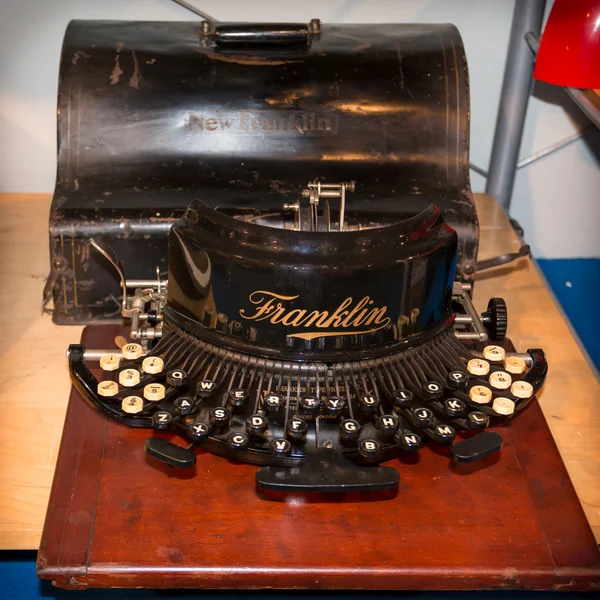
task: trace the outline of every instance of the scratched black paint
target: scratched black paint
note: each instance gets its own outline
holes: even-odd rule
[[[452,25],[323,25],[321,33],[304,44],[252,47],[200,45],[199,22],[150,22],[75,21],[68,25],[60,67],[57,183],[50,216],[51,254],[69,261],[54,290],[55,322],[65,323],[118,319],[119,286],[115,274],[86,241],[92,236],[115,250],[128,278],[154,278],[156,265],[166,273],[168,228],[195,197],[212,207],[279,209],[284,202],[296,201],[308,181],[316,179],[329,182],[357,180],[357,191],[348,197],[349,211],[393,215],[399,220],[416,214],[432,203],[440,207],[447,222],[457,230],[459,265],[475,260],[477,245],[477,224],[468,180],[468,79],[463,47],[457,30]]]

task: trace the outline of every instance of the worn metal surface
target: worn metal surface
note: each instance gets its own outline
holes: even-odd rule
[[[434,202],[459,234],[459,269],[476,258],[477,224],[468,179],[468,79],[463,47],[457,30],[452,25],[322,25],[319,35],[309,35],[308,43],[284,47],[274,44],[250,48],[201,45],[199,22],[156,22],[74,21],[66,32],[61,65],[59,96],[59,151],[57,184],[50,217],[51,253],[67,260],[67,268],[56,277],[54,321],[60,323],[83,323],[101,319],[119,319],[120,284],[108,264],[87,242],[92,237],[115,251],[128,278],[153,279],[157,265],[166,274],[168,228],[194,197],[213,207],[280,209],[283,203],[298,200],[307,181],[357,181],[356,192],[348,198],[348,211],[363,211],[366,215],[393,213],[400,220],[421,211]]]

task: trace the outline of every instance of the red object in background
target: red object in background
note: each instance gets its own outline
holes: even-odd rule
[[[592,89],[600,89],[600,0],[555,0],[540,42],[533,78],[549,83],[568,87]]]

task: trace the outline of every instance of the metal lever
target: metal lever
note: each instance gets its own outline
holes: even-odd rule
[[[88,242],[103,256],[108,260],[118,273],[122,289],[122,293],[121,312],[124,317],[131,317],[130,311],[127,308],[127,286],[125,277],[117,258],[110,255],[108,251],[101,246],[91,237]]]
[[[518,252],[501,255],[488,259],[465,265],[463,268],[464,275],[476,274],[486,270],[512,262],[520,258],[531,256],[531,249],[529,245],[523,245]]]

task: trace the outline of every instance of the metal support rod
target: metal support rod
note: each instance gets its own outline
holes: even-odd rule
[[[218,21],[206,13],[197,8],[188,2],[184,0],[171,0],[174,2],[189,11],[200,17],[205,20],[210,22],[214,24],[219,22]]]
[[[546,0],[516,0],[514,11],[502,89],[495,131],[486,190],[487,194],[497,199],[505,209],[509,209],[514,183],[518,156],[532,81],[533,62],[524,37],[527,32],[540,33]]]

